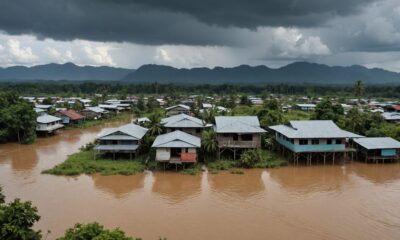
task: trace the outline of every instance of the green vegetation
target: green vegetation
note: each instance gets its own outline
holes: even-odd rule
[[[70,155],[67,160],[51,169],[42,172],[46,174],[61,175],[67,175],[67,176],[83,174],[90,174],[99,173],[103,175],[133,175],[137,173],[142,172],[146,169],[145,156],[138,157],[137,159],[131,160],[122,160],[102,159],[98,159],[94,160],[93,156],[93,152],[89,150],[90,151],[83,151]]]
[[[257,149],[252,150],[248,150],[242,153],[239,159],[235,161],[233,160],[216,160],[208,163],[207,166],[208,170],[212,173],[216,173],[219,171],[229,170],[231,173],[238,174],[243,174],[242,168],[275,168],[287,165],[287,161],[281,157],[267,150]]]
[[[66,230],[65,235],[57,240],[90,240],[88,239],[99,240],[141,240],[138,238],[134,238],[126,236],[124,232],[117,228],[117,229],[110,230],[104,229],[104,227],[95,221],[94,223],[84,224],[77,224],[72,228]]]
[[[20,99],[16,93],[11,91],[9,92],[0,92],[0,142],[12,141],[16,141],[27,144],[35,141],[36,137],[36,119],[37,115],[33,108],[32,104],[29,103],[24,100]]]
[[[198,174],[201,170],[201,165],[199,163],[195,163],[197,164],[192,165],[188,168],[186,168],[180,171],[180,173],[188,175],[194,175]]]
[[[0,186],[0,239],[13,239],[36,240],[40,240],[42,236],[40,231],[36,231],[32,229],[34,223],[40,219],[37,208],[33,206],[30,201],[22,203],[20,199],[16,199],[10,203],[6,204],[4,200],[5,199]]]
[[[121,112],[123,113],[115,114],[114,114],[106,118],[99,119],[95,120],[87,120],[83,121],[75,127],[81,128],[85,128],[97,126],[107,123],[111,122],[122,121],[130,120],[132,116],[132,113],[128,112]]]

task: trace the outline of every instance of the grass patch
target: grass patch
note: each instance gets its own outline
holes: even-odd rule
[[[249,150],[241,154],[241,158],[235,161],[233,160],[219,160],[208,162],[207,167],[210,173],[215,174],[221,171],[225,171],[227,170],[234,174],[244,174],[242,168],[248,168],[246,169],[255,168],[275,168],[287,165],[287,161],[278,155],[274,153],[267,150],[257,149]]]
[[[144,162],[145,157],[139,157],[133,160],[123,160],[101,159],[93,160],[93,153],[90,151],[83,151],[70,155],[67,160],[51,169],[46,170],[41,173],[48,174],[70,176],[74,176],[82,174],[90,174],[99,173],[103,175],[133,175],[137,173],[142,172],[147,168]]]
[[[79,128],[87,128],[102,125],[106,123],[114,122],[119,121],[126,121],[131,119],[132,115],[132,113],[130,112],[121,112],[123,113],[115,114],[111,115],[107,117],[95,120],[86,120],[76,125],[72,125],[68,126],[65,127],[66,130],[70,129]]]
[[[197,163],[193,165],[188,168],[182,169],[180,172],[180,173],[188,175],[197,175],[201,170],[201,165]]]

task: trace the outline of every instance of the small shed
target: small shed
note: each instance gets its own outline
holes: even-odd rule
[[[58,112],[55,114],[56,116],[61,118],[62,119],[62,123],[68,125],[74,124],[78,124],[82,121],[83,121],[85,117],[75,111],[70,109],[71,110],[62,110]]]
[[[380,161],[385,162],[385,160],[399,160],[400,142],[392,138],[388,137],[368,137],[364,138],[360,138],[354,139],[355,146],[357,150],[357,154],[358,158],[364,159],[365,162],[373,162],[377,163]]]

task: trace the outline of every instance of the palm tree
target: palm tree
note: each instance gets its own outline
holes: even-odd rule
[[[216,133],[211,129],[202,132],[201,140],[202,148],[204,149],[205,153],[207,153],[211,154],[216,152],[218,148],[218,144],[216,138]]]
[[[359,104],[362,96],[363,96],[364,92],[364,85],[362,81],[360,80],[359,80],[355,82],[354,87],[354,88],[355,95],[358,99]]]
[[[149,135],[154,137],[155,136],[159,135],[164,132],[164,127],[161,123],[161,116],[158,114],[160,113],[155,113],[149,116],[150,123],[149,121],[146,126],[149,130]]]

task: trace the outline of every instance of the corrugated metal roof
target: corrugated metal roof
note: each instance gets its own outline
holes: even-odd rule
[[[96,150],[109,151],[133,151],[137,150],[138,146],[139,145],[97,145],[93,148]]]
[[[359,135],[340,129],[333,121],[329,120],[304,120],[300,121],[290,121],[288,125],[279,125],[268,127],[275,131],[280,133],[289,138],[358,138],[364,136]]]
[[[39,104],[34,106],[37,108],[45,109],[49,109],[53,106],[51,105],[47,105]]]
[[[105,140],[137,140],[137,138],[131,136],[125,135],[107,135],[109,136],[105,136],[98,139]]]
[[[260,127],[260,124],[258,119],[257,116],[218,116],[214,118],[216,122],[215,131],[218,133],[261,133],[266,132],[265,130]]]
[[[61,121],[61,119],[57,117],[50,115],[45,115],[37,117],[37,122],[40,123],[45,123],[43,124],[59,121]]]
[[[98,113],[105,113],[108,111],[100,107],[88,107],[84,110],[88,110]]]
[[[41,113],[45,112],[45,110],[40,108],[34,108],[35,112],[37,113]]]
[[[187,110],[190,110],[191,109],[190,106],[184,105],[185,104],[181,104],[177,105],[169,107],[166,108],[167,111],[175,108],[180,108],[178,107],[183,108]]]
[[[373,138],[367,137],[365,138],[359,138],[354,140],[354,142],[362,146],[367,149],[391,149],[400,148],[400,142],[392,138],[388,137],[375,137]]]
[[[157,136],[152,146],[152,147],[159,148],[179,148],[194,147],[198,148],[201,147],[201,140],[200,138],[181,131],[176,131],[168,133]]]
[[[101,133],[98,137],[98,139],[101,139],[106,136],[113,135],[121,135],[125,134],[129,136],[131,136],[137,139],[137,140],[142,139],[148,130],[147,128],[144,128],[140,126],[131,123],[120,127],[109,130],[104,133]]]
[[[75,111],[71,109],[70,110],[60,111],[60,114],[64,115],[65,116],[66,116],[72,120],[79,120],[84,118],[85,117]]]
[[[382,112],[382,117],[386,120],[390,121],[391,120],[400,120],[400,113],[394,112],[384,112],[383,114]]]
[[[161,122],[165,127],[170,128],[203,128],[204,126],[203,121],[200,119],[184,114],[180,114],[178,115],[177,115],[162,119]]]

